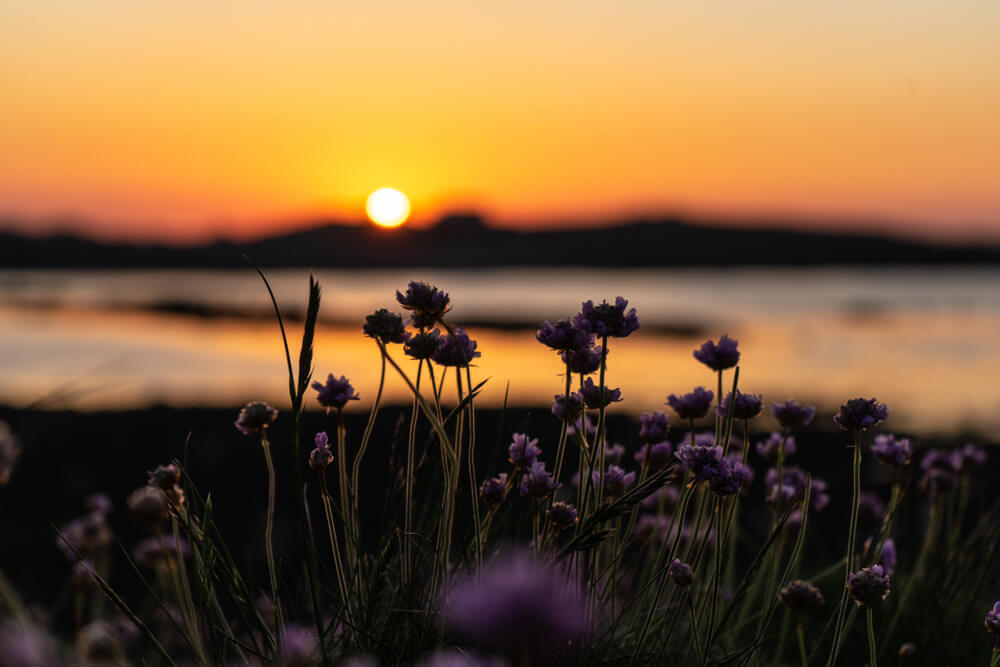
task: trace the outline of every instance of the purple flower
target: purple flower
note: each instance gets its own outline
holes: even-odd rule
[[[626,473],[623,469],[615,465],[610,465],[604,475],[604,496],[613,499],[621,497],[634,482],[636,477],[635,471]],[[599,487],[601,478],[599,471],[595,470],[592,474],[593,484]]]
[[[630,309],[626,314],[625,310],[629,301],[618,295],[613,306],[604,301],[596,307],[591,300],[582,303],[581,312],[575,316],[573,323],[580,328],[599,337],[626,337],[639,328],[639,322],[634,308]]]
[[[556,526],[563,529],[576,523],[578,519],[578,513],[575,507],[571,504],[563,502],[554,502],[547,512],[550,521]]]
[[[883,544],[880,561],[884,568],[887,574],[891,575],[894,570],[897,558],[897,554],[895,544],[893,538],[887,538]]]
[[[148,538],[139,543],[133,551],[133,558],[136,563],[146,568],[168,571],[177,566],[179,555],[186,558],[190,553],[190,548],[187,542],[182,539],[175,540],[172,534],[158,538]]]
[[[932,467],[926,471],[919,484],[919,489],[924,493],[932,497],[949,492],[954,489],[958,482],[957,475],[952,471],[946,468]]]
[[[151,528],[156,526],[169,517],[169,505],[166,493],[161,489],[147,485],[136,490],[127,497],[126,506],[138,521],[146,526]]]
[[[795,466],[784,466],[782,472],[781,497],[782,503],[790,501],[805,490],[808,475],[800,468]],[[823,479],[813,478],[810,496],[810,510],[821,511],[829,504],[829,496],[826,492],[827,484]],[[766,501],[774,504],[778,499],[778,476],[776,468],[770,468],[765,475],[764,483],[767,490]]]
[[[414,359],[421,360],[430,359],[438,350],[441,345],[442,340],[440,332],[436,329],[426,332],[421,332],[411,336],[404,344],[404,354]]]
[[[570,372],[578,374],[591,374],[596,372],[600,369],[602,352],[600,347],[596,346],[577,350],[569,350],[561,352],[560,356],[563,362],[567,365]]]
[[[752,481],[753,475],[751,470],[741,462],[725,457],[718,465],[716,473],[709,478],[709,489],[718,496],[725,496],[737,493],[746,485]]]
[[[596,437],[597,431],[597,425],[595,421],[588,416],[583,417],[583,426],[585,434],[588,440],[592,441]],[[575,436],[578,434],[581,424],[581,420],[578,418],[567,424],[567,433],[571,436]]]
[[[576,351],[588,349],[594,344],[593,335],[574,325],[568,320],[560,320],[554,324],[548,321],[542,322],[536,333],[536,339],[543,344],[555,350],[568,351]]]
[[[242,408],[234,425],[242,434],[248,434],[260,431],[267,428],[274,422],[277,417],[278,413],[277,409],[265,402],[249,402]]]
[[[779,600],[795,612],[800,613],[813,611],[825,604],[825,600],[821,592],[811,583],[801,580],[795,580],[786,585],[778,594]]]
[[[547,497],[558,485],[554,480],[552,474],[546,471],[544,462],[535,460],[531,462],[530,466],[526,472],[522,474],[520,485],[520,495],[525,496],[529,496],[538,499]]]
[[[857,572],[849,574],[847,584],[848,593],[855,601],[858,606],[867,606],[879,599],[885,599],[890,594],[890,578],[881,565],[874,565],[869,568],[865,568]]]
[[[719,473],[719,467],[723,459],[723,447],[685,444],[679,447],[675,455],[680,461],[683,467],[689,471],[695,481],[708,480]]]
[[[647,509],[659,511],[661,507],[665,511],[670,511],[675,507],[679,499],[679,492],[677,488],[673,486],[663,486],[658,489],[654,493],[640,501],[640,505],[643,509]]]
[[[619,443],[615,443],[610,445],[606,445],[604,449],[605,462],[606,463],[619,465],[624,457],[626,451],[624,445]]]
[[[499,657],[482,658],[463,650],[453,649],[440,649],[423,657],[414,667],[506,667],[507,663]],[[356,666],[345,663],[341,663],[340,667],[377,667],[377,663],[371,660],[370,664]]]
[[[469,337],[464,329],[457,327],[453,329],[453,335],[443,336],[436,352],[431,356],[432,360],[442,366],[465,367],[475,358],[481,357],[481,353],[476,350],[477,343]]]
[[[527,467],[534,463],[542,451],[537,445],[539,440],[530,438],[526,434],[516,433],[512,435],[512,443],[508,449],[510,462],[518,466]]]
[[[565,648],[569,642],[579,638],[586,632],[588,621],[586,610],[589,606],[581,590],[566,577],[554,564],[540,562],[529,556],[507,555],[485,566],[479,573],[456,578],[443,597],[442,616],[445,626],[452,632],[486,648],[506,653],[521,660],[529,658],[541,659]]]
[[[581,387],[580,392],[586,406],[591,409],[599,409],[608,405],[613,402],[622,402],[620,388],[610,389],[606,387],[599,387],[593,382],[591,378],[587,378]]]
[[[886,405],[878,402],[875,398],[867,399],[855,398],[842,405],[838,414],[834,416],[834,420],[843,430],[865,430],[878,424],[887,418],[889,411]]]
[[[796,450],[796,446],[794,438],[790,436],[785,436],[781,433],[773,432],[769,435],[768,440],[756,443],[756,452],[771,464],[777,461],[779,450],[784,442],[784,453],[786,457],[794,454]]]
[[[659,443],[665,441],[669,428],[669,421],[668,416],[664,413],[659,411],[655,411],[651,413],[643,412],[640,417],[640,425],[639,438],[642,443]]]
[[[682,587],[687,587],[694,581],[693,568],[688,564],[683,562],[679,559],[675,558],[668,567],[668,574],[675,583]]]
[[[810,405],[800,405],[793,400],[789,400],[783,403],[776,403],[771,406],[772,414],[783,428],[789,429],[806,426],[811,422],[815,414],[815,408]]]
[[[292,666],[316,665],[318,661],[319,643],[315,630],[298,625],[289,624],[283,627],[281,635],[282,642],[281,647],[281,665]]]
[[[711,340],[707,341],[697,350],[692,354],[696,359],[713,370],[720,371],[736,366],[740,358],[740,353],[737,348],[738,342],[723,334],[717,344]]]
[[[901,467],[910,463],[912,455],[912,447],[909,439],[901,439],[897,440],[895,436],[891,434],[882,434],[875,436],[874,443],[870,449],[875,459],[884,464],[896,467]]]
[[[494,506],[499,504],[506,498],[508,474],[502,473],[497,476],[486,480],[480,485],[479,494],[487,506]]]
[[[359,400],[359,396],[345,376],[336,379],[332,374],[329,374],[325,384],[318,382],[312,382],[312,388],[318,392],[317,396],[317,400],[320,404],[328,409],[334,408],[340,410],[351,400]]]
[[[930,449],[925,454],[921,461],[920,468],[925,471],[935,469],[943,470],[949,472],[958,472],[959,468],[956,464],[960,463],[950,450],[936,449]]]
[[[761,413],[763,406],[761,394],[745,394],[737,390],[736,393],[735,404],[733,407],[733,418],[744,420],[753,418],[757,416]],[[717,408],[716,412],[719,417],[728,417],[730,401],[732,400],[732,394],[730,391],[725,397]]]
[[[113,505],[109,496],[102,492],[98,492],[87,497],[84,502],[84,507],[87,512],[101,515],[105,517],[111,513]]]
[[[386,343],[404,343],[411,335],[405,331],[401,316],[382,308],[367,316],[363,329],[363,334]]]
[[[639,451],[635,453],[634,460],[641,465],[646,461],[648,451],[648,467],[650,471],[657,471],[665,467],[675,460],[673,456],[673,447],[670,442],[666,441],[658,443],[643,445]]]
[[[584,407],[583,397],[578,392],[571,392],[568,398],[563,394],[556,394],[551,409],[552,414],[558,419],[565,420],[565,416],[567,409],[569,414],[570,418],[576,417],[583,411]]]
[[[679,417],[683,420],[690,420],[702,418],[709,412],[715,394],[711,391],[699,386],[692,391],[679,397],[674,394],[670,394],[667,398],[668,404],[677,412]]]
[[[962,448],[951,451],[954,467],[960,472],[968,471],[978,466],[985,464],[987,457],[986,451],[971,444],[966,444]]]
[[[414,327],[421,329],[433,327],[444,315],[450,308],[448,294],[425,282],[411,281],[408,286],[405,295],[397,291],[396,298],[399,303],[404,309],[411,311],[411,321]]]
[[[866,491],[862,491],[859,496],[859,505],[860,509],[866,512],[871,516],[875,518],[881,518],[885,511],[885,505],[878,495],[872,492]]]
[[[329,447],[328,436],[326,432],[317,432],[314,438],[315,448],[311,453],[308,460],[310,467],[316,470],[325,470],[328,465],[333,461],[333,455]]]
[[[646,543],[653,541],[663,541],[667,535],[670,525],[670,519],[664,515],[644,514],[638,518],[633,531],[633,535],[639,542]]]
[[[1000,600],[994,604],[992,609],[987,614],[985,618],[985,626],[989,632],[1000,638]]]
[[[66,665],[73,664],[68,657],[61,652],[58,643],[43,629],[27,621],[8,618],[0,621],[0,659],[4,665],[31,667],[50,667],[54,665]]]

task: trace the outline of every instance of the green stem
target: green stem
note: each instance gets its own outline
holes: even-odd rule
[[[596,443],[598,463],[599,479],[597,490],[598,504],[604,496],[605,459],[606,439],[606,390],[605,386],[606,376],[607,342],[608,338],[605,334],[602,338],[601,351],[601,362],[599,374],[599,389],[601,398]]]
[[[352,512],[350,516],[352,524],[352,532],[360,548],[361,540],[359,500],[360,496],[359,483],[361,462],[367,450],[375,422],[379,409],[385,381],[386,363],[384,348],[382,342],[376,339],[380,351],[381,363],[380,379],[375,399],[371,409],[361,442],[352,464],[351,486],[352,496]]]
[[[272,594],[276,626],[277,644],[280,652],[282,629],[283,631],[278,588],[276,566],[273,551],[273,529],[276,491],[275,486],[275,472],[266,430],[261,429],[261,441],[268,473],[268,500],[265,529],[265,552]]]
[[[804,625],[800,620],[797,624],[798,645],[800,653],[801,667],[808,667],[808,654],[806,649]]]
[[[704,667],[706,655],[701,648],[700,640],[697,623],[697,617],[689,588],[686,588],[684,594],[687,600],[691,627],[692,641],[696,651],[699,665]]]
[[[867,619],[867,628],[869,643],[869,655],[870,667],[877,667],[877,659],[876,640],[873,625],[873,609],[871,604],[869,604],[866,611]]]
[[[845,572],[841,598],[837,613],[837,621],[834,632],[832,649],[827,663],[828,667],[835,665],[843,639],[844,627],[844,621],[847,610],[848,597],[846,582],[853,566],[853,558],[859,509],[860,493],[861,447],[861,433],[860,429],[854,429],[853,477],[852,507],[845,560]]]
[[[990,667],[998,667],[1000,664],[1000,642],[998,642],[998,645],[993,647],[992,656]]]
[[[317,473],[320,483],[322,500],[330,541],[336,579],[343,609],[349,625],[354,626],[356,622],[353,617],[353,611],[351,607],[351,598],[349,594],[340,553],[339,541],[338,541],[331,500],[329,494],[324,471],[318,469]]]
[[[416,398],[414,398],[408,434],[406,471],[404,501],[404,526],[402,546],[403,546],[404,564],[402,575],[404,588],[408,590],[412,579],[412,571],[413,565],[411,536],[413,519],[412,514],[413,498],[412,500],[416,433],[416,429],[418,417],[418,407]],[[416,388],[419,392],[419,388],[424,360],[420,359],[416,379]]]
[[[345,546],[347,558],[347,567],[349,571],[349,579],[352,583],[361,580],[357,568],[357,545],[356,536],[353,531],[353,523],[349,513],[351,493],[348,480],[346,450],[346,431],[343,413],[343,409],[337,409],[337,445],[338,451],[337,455],[340,508],[345,535]]]

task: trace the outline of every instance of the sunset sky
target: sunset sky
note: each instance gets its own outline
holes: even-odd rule
[[[0,215],[29,230],[69,229],[110,238],[181,240],[255,236],[322,218],[361,220],[367,194],[383,185],[399,188],[413,200],[413,225],[426,224],[450,210],[477,210],[500,226],[608,221],[634,214],[678,213],[712,217],[811,219],[827,227],[839,219],[905,234],[1000,238],[1000,3],[981,0],[685,2],[446,2],[442,0],[345,2],[134,2],[41,0],[0,3]]]

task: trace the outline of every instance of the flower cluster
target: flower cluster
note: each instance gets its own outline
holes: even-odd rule
[[[665,467],[675,460],[673,453],[673,447],[670,442],[666,441],[657,443],[644,445],[639,451],[634,454],[634,460],[641,465],[646,463],[650,471],[656,471]]]
[[[582,304],[581,312],[575,316],[573,323],[582,330],[600,337],[626,337],[639,328],[639,323],[635,308],[626,311],[629,301],[618,295],[613,306],[605,301],[596,306],[589,300]]]
[[[536,340],[554,350],[575,352],[591,348],[595,342],[592,334],[577,326],[568,320],[561,320],[553,324],[548,321],[542,322],[536,332]]]
[[[317,392],[317,400],[320,404],[328,409],[343,409],[349,401],[361,399],[359,395],[354,389],[346,377],[336,378],[330,373],[325,383],[313,382],[311,386]]]
[[[501,473],[495,477],[486,480],[479,486],[479,495],[487,506],[493,506],[501,504],[506,497],[508,476],[506,473]]]
[[[777,432],[772,432],[766,441],[759,441],[755,446],[757,453],[767,461],[773,463],[777,461],[782,445],[784,448],[784,456],[790,456],[796,452],[796,445],[794,437],[785,435]]]
[[[912,456],[912,447],[911,442],[907,439],[897,439],[893,434],[882,434],[875,436],[874,443],[870,449],[875,459],[884,464],[896,467],[901,467],[909,464]]]
[[[636,477],[635,471],[626,473],[623,469],[616,465],[610,465],[603,477],[603,492],[605,497],[613,499],[621,497],[634,482]],[[603,476],[596,469],[592,474],[592,479],[595,486],[599,486]]]
[[[538,439],[532,439],[528,435],[520,433],[515,433],[512,437],[512,443],[508,446],[509,461],[517,466],[526,467],[530,466],[540,456],[542,452],[538,445]]]
[[[520,495],[527,496],[537,499],[545,498],[555,489],[559,486],[554,479],[552,474],[546,470],[545,462],[534,460],[522,475],[520,481]]]
[[[578,513],[575,507],[571,504],[559,501],[553,503],[546,513],[552,524],[559,528],[566,528],[576,523],[578,519]]]
[[[442,339],[440,333],[436,328],[430,331],[422,332],[410,336],[404,344],[404,354],[416,360],[424,360],[431,359],[437,352],[441,345]]]
[[[746,420],[751,419],[759,415],[763,409],[762,394],[744,394],[737,389],[734,400],[732,392],[726,395],[718,406],[716,411],[718,416],[725,417],[729,414],[730,406],[730,402],[733,401],[733,419]]]
[[[458,367],[468,366],[473,359],[481,357],[481,353],[476,350],[477,342],[471,339],[463,328],[455,327],[452,335],[442,336],[437,350],[431,355],[431,359],[441,366]]]
[[[560,353],[560,357],[571,373],[587,375],[597,372],[600,368],[602,357],[602,352],[601,347],[597,346],[583,348],[578,350],[566,350]]]
[[[825,604],[825,600],[821,592],[812,583],[801,580],[794,580],[779,591],[778,596],[779,600],[795,612],[802,613],[813,611]]]
[[[723,334],[717,343],[711,340],[707,341],[697,350],[692,354],[696,359],[713,370],[720,371],[736,366],[740,358],[740,353],[737,348],[738,342]]]
[[[696,445],[686,444],[679,447],[675,455],[685,469],[689,471],[693,481],[706,481],[719,474],[719,467],[723,459],[723,447],[712,445]]]
[[[1000,639],[1000,601],[997,601],[992,608],[987,614],[985,618],[985,626],[989,632],[995,635]]]
[[[683,562],[679,559],[675,558],[668,567],[668,574],[677,585],[683,587],[687,587],[692,583],[694,578],[693,569],[689,564]]]
[[[751,482],[753,478],[753,474],[750,468],[739,461],[729,458],[723,458],[718,465],[716,472],[708,480],[710,490],[718,496],[728,496],[739,492],[743,487]]]
[[[608,405],[613,402],[622,402],[621,393],[618,388],[610,389],[604,386],[598,386],[593,382],[591,378],[587,378],[581,387],[580,393],[587,408],[592,409],[599,409]]]
[[[834,420],[842,429],[859,431],[868,429],[884,421],[888,416],[889,411],[885,403],[878,403],[876,399],[855,398],[850,400],[845,404],[841,406],[838,414],[834,416]]]
[[[450,299],[448,294],[425,282],[411,281],[408,285],[405,295],[396,291],[397,302],[406,310],[411,311],[411,324],[416,328],[421,329],[430,328],[440,321],[450,308]]]
[[[240,432],[246,435],[266,429],[275,421],[278,415],[277,409],[265,402],[249,402],[242,408],[234,425]]]
[[[329,446],[328,436],[326,432],[318,432],[314,437],[315,448],[311,451],[308,462],[311,468],[318,471],[325,470],[334,458]]]
[[[650,444],[663,442],[666,438],[669,428],[669,421],[668,416],[664,413],[659,411],[655,411],[651,413],[643,412],[640,417],[640,423],[639,438],[641,442]]]
[[[695,388],[692,392],[679,396],[671,393],[667,398],[667,402],[677,413],[682,420],[690,420],[699,419],[705,416],[708,412],[715,396],[712,391],[700,386]]]
[[[778,403],[772,404],[771,408],[772,414],[777,420],[783,429],[789,429],[801,427],[808,425],[813,419],[815,415],[815,408],[810,405],[801,405],[793,400],[789,400],[783,403]]]
[[[404,343],[411,335],[406,331],[401,316],[386,309],[382,308],[367,316],[363,328],[363,333],[386,344],[391,343]]]
[[[554,396],[554,401],[551,407],[552,414],[558,419],[565,420],[567,413],[570,419],[579,416],[585,407],[583,397],[577,392],[572,392],[567,396],[563,394],[558,394]]]
[[[890,592],[890,578],[881,565],[874,565],[869,568],[865,568],[857,572],[849,574],[847,584],[848,593],[858,606],[867,606],[879,599],[886,599]]]

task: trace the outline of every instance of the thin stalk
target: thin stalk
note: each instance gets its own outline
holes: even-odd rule
[[[352,524],[352,532],[360,548],[361,542],[360,517],[359,498],[360,498],[359,483],[361,462],[367,450],[374,425],[379,409],[385,382],[386,363],[385,352],[382,342],[376,339],[380,352],[381,364],[379,384],[359,448],[353,460],[351,480],[352,501],[352,512],[350,516]]]
[[[265,529],[265,552],[272,594],[272,600],[274,605],[276,641],[279,651],[282,643],[281,636],[283,626],[280,602],[278,595],[277,573],[273,550],[273,529],[276,491],[275,486],[275,473],[268,440],[265,429],[261,429],[261,442],[268,473],[268,502]]]
[[[418,417],[418,407],[416,398],[414,397],[408,434],[404,503],[404,528],[402,545],[403,547],[404,565],[402,574],[404,587],[407,591],[412,580],[413,557],[412,550],[412,526],[413,484],[416,432]],[[420,358],[416,378],[416,388],[419,392],[419,389],[424,360]],[[385,359],[383,354],[383,364]]]
[[[598,503],[604,496],[604,490],[606,435],[606,406],[605,395],[607,391],[605,386],[606,376],[606,362],[608,349],[607,344],[608,336],[604,335],[602,339],[601,348],[601,362],[599,374],[599,383],[601,400],[599,412],[598,429],[596,441],[599,476],[597,492]]]
[[[849,527],[848,540],[845,559],[845,572],[843,580],[845,582],[837,612],[837,621],[834,632],[831,652],[827,663],[828,667],[835,666],[843,638],[844,620],[847,609],[847,601],[848,597],[846,582],[852,570],[860,497],[861,443],[861,433],[860,429],[854,429],[854,436],[852,509]]]
[[[715,509],[715,527],[716,525],[714,575],[709,591],[710,598],[709,605],[709,618],[705,643],[704,656],[708,655],[714,633],[713,629],[715,625],[717,609],[717,600],[722,570],[723,546],[722,515],[723,499],[717,498]]]
[[[684,592],[689,613],[692,637],[692,642],[696,651],[698,660],[698,664],[704,667],[706,656],[702,649],[698,630],[697,617],[689,588],[686,588]]]
[[[992,651],[992,656],[990,664],[990,667],[998,667],[1000,664],[1000,639],[994,647]]]
[[[351,607],[351,597],[349,593],[343,568],[332,506],[324,471],[318,469],[317,473],[320,483],[322,502],[329,535],[336,579],[344,612],[348,620],[348,624],[354,627],[356,622],[353,617],[353,611]]]
[[[805,643],[805,634],[804,625],[800,619],[797,624],[797,631],[799,652],[800,652],[801,667],[808,667],[808,654]]]
[[[349,579],[352,583],[360,580],[357,561],[357,542],[349,512],[351,494],[348,480],[346,450],[346,431],[343,413],[343,409],[337,408],[337,461],[340,507],[345,536],[345,543],[347,559],[347,566],[350,574]]]
[[[867,621],[867,629],[869,644],[869,657],[870,667],[877,667],[877,659],[876,640],[873,625],[873,608],[871,604],[868,604],[866,609]]]

